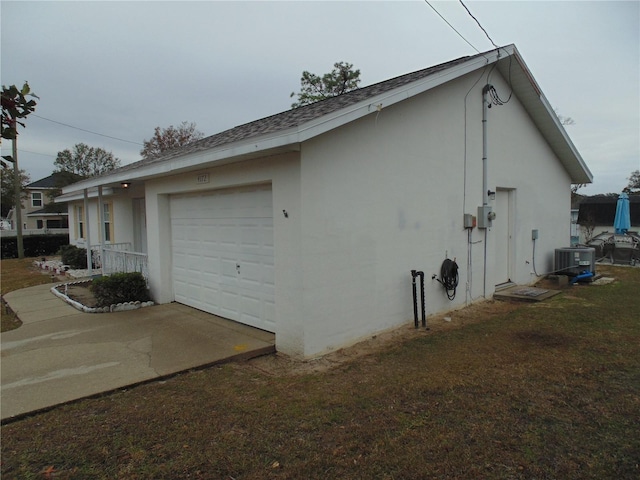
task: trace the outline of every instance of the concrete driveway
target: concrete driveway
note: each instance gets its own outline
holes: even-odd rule
[[[1,335],[1,420],[5,420],[59,404],[199,367],[236,359],[244,359],[275,352],[275,335],[174,303],[143,308],[137,310],[113,313],[91,314],[81,312],[50,293],[51,284],[27,288],[3,296],[24,324],[19,328]]]

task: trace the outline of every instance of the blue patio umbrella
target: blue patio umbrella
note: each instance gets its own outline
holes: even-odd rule
[[[630,215],[629,196],[625,193],[621,193],[618,198],[615,217],[613,226],[616,234],[625,234],[631,227]]]

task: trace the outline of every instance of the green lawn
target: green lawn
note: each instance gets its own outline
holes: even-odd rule
[[[265,359],[192,372],[95,399],[84,400],[2,426],[2,476],[7,479],[51,478],[142,479],[156,478],[235,479],[413,479],[440,478],[483,479],[640,479],[640,269],[610,267],[607,272],[617,279],[609,285],[570,287],[561,295],[540,304],[524,304],[510,309],[471,307],[464,326],[436,329],[386,346],[322,372],[297,374],[265,370]]]
[[[35,258],[26,258],[22,259],[3,259],[0,264],[0,294],[4,295],[9,292],[28,287],[52,282],[50,275],[44,274],[33,265]],[[7,309],[5,304],[2,301],[1,316],[1,332],[12,330],[19,327],[21,323],[12,312]]]

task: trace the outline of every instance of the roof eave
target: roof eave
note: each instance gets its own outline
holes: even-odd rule
[[[558,119],[519,53],[513,44],[475,57],[411,83],[383,93],[289,129],[243,140],[200,151],[177,156],[129,170],[125,169],[99,177],[82,181],[64,188],[62,197],[87,189],[108,185],[117,185],[122,182],[140,181],[164,175],[197,170],[272,154],[299,151],[300,143],[397,103],[496,62],[503,76],[507,79],[510,62],[506,60],[504,53],[515,58],[515,81],[513,87],[519,99],[570,175],[572,183],[592,183],[592,175]]]
[[[514,90],[519,100],[570,176],[572,183],[577,184],[593,183],[593,175],[567,133],[540,87],[537,83],[516,47],[512,44],[508,47],[515,60],[516,69],[511,71],[511,76],[509,70],[514,64],[505,59],[498,63],[498,69],[505,80],[511,78],[511,86]]]
[[[298,127],[263,136],[223,145],[219,147],[170,158],[164,161],[139,167],[134,170],[126,170],[79,182],[63,188],[63,197],[67,198],[67,194],[104,185],[113,185],[121,182],[148,179],[162,175],[171,174],[239,161],[263,155],[287,151],[299,151],[301,143],[322,134],[411,97],[417,95],[479,68],[498,59],[497,53],[491,52],[484,57],[475,58],[412,83],[367,99],[363,101],[302,124]]]

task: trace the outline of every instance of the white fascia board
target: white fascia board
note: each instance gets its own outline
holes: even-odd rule
[[[538,106],[531,105],[531,100],[527,101],[528,95],[521,95],[520,100],[523,104],[540,129],[547,129],[543,134],[569,173],[573,183],[592,183],[593,175],[575,146],[551,105],[544,94],[515,46],[511,46],[515,59],[523,74],[527,77],[529,86],[536,93],[530,97],[535,97],[534,101],[539,103],[544,113],[538,110]]]
[[[474,59],[446,69],[442,71],[398,88],[367,99],[359,103],[337,112],[317,119],[300,126],[300,142],[307,140],[360,118],[437,87],[492,63],[498,60],[498,54],[493,52],[483,57],[479,57]]]
[[[68,212],[44,212],[40,213],[31,213],[27,214],[27,217],[36,217],[57,216],[68,216]]]
[[[500,58],[497,50],[475,58],[398,88],[367,99],[359,103],[313,120],[299,126],[259,137],[254,137],[237,142],[169,159],[165,161],[93,179],[85,180],[71,186],[73,189],[63,189],[65,195],[75,192],[82,198],[82,190],[86,188],[94,188],[101,185],[132,181],[195,169],[234,158],[241,159],[257,156],[261,153],[272,151],[299,151],[299,144],[305,141],[375,112],[380,108],[384,108],[424,92],[495,62]],[[500,48],[509,54],[513,54],[513,46]]]
[[[582,178],[578,178],[572,173],[572,182],[579,183],[592,183],[593,179],[593,175],[586,163],[568,135],[566,130],[560,121],[552,107],[544,95],[541,92],[540,99],[547,111],[555,126],[557,131],[575,159],[583,174]]]
[[[62,203],[72,201],[78,201],[84,199],[84,190],[87,189],[88,193],[87,194],[88,198],[98,198],[98,191],[96,190],[89,189],[90,187],[85,186],[83,187],[79,187],[75,189],[68,193],[63,194],[54,198],[54,203]],[[114,188],[107,187],[102,190],[102,195],[105,196],[114,195]],[[94,186],[102,185],[99,183]]]
[[[93,179],[83,181],[65,188],[63,198],[69,195],[83,197],[82,190],[87,189],[94,189],[101,185],[125,182],[133,182],[160,176],[178,173],[182,171],[195,170],[199,168],[207,168],[226,159],[235,158],[239,160],[259,156],[258,153],[272,150],[274,154],[286,151],[298,151],[296,128],[283,132],[279,132],[274,136],[255,137],[234,143],[225,145],[219,148],[208,149],[173,158],[160,162],[125,171],[103,176]],[[287,145],[289,148],[281,149]]]

